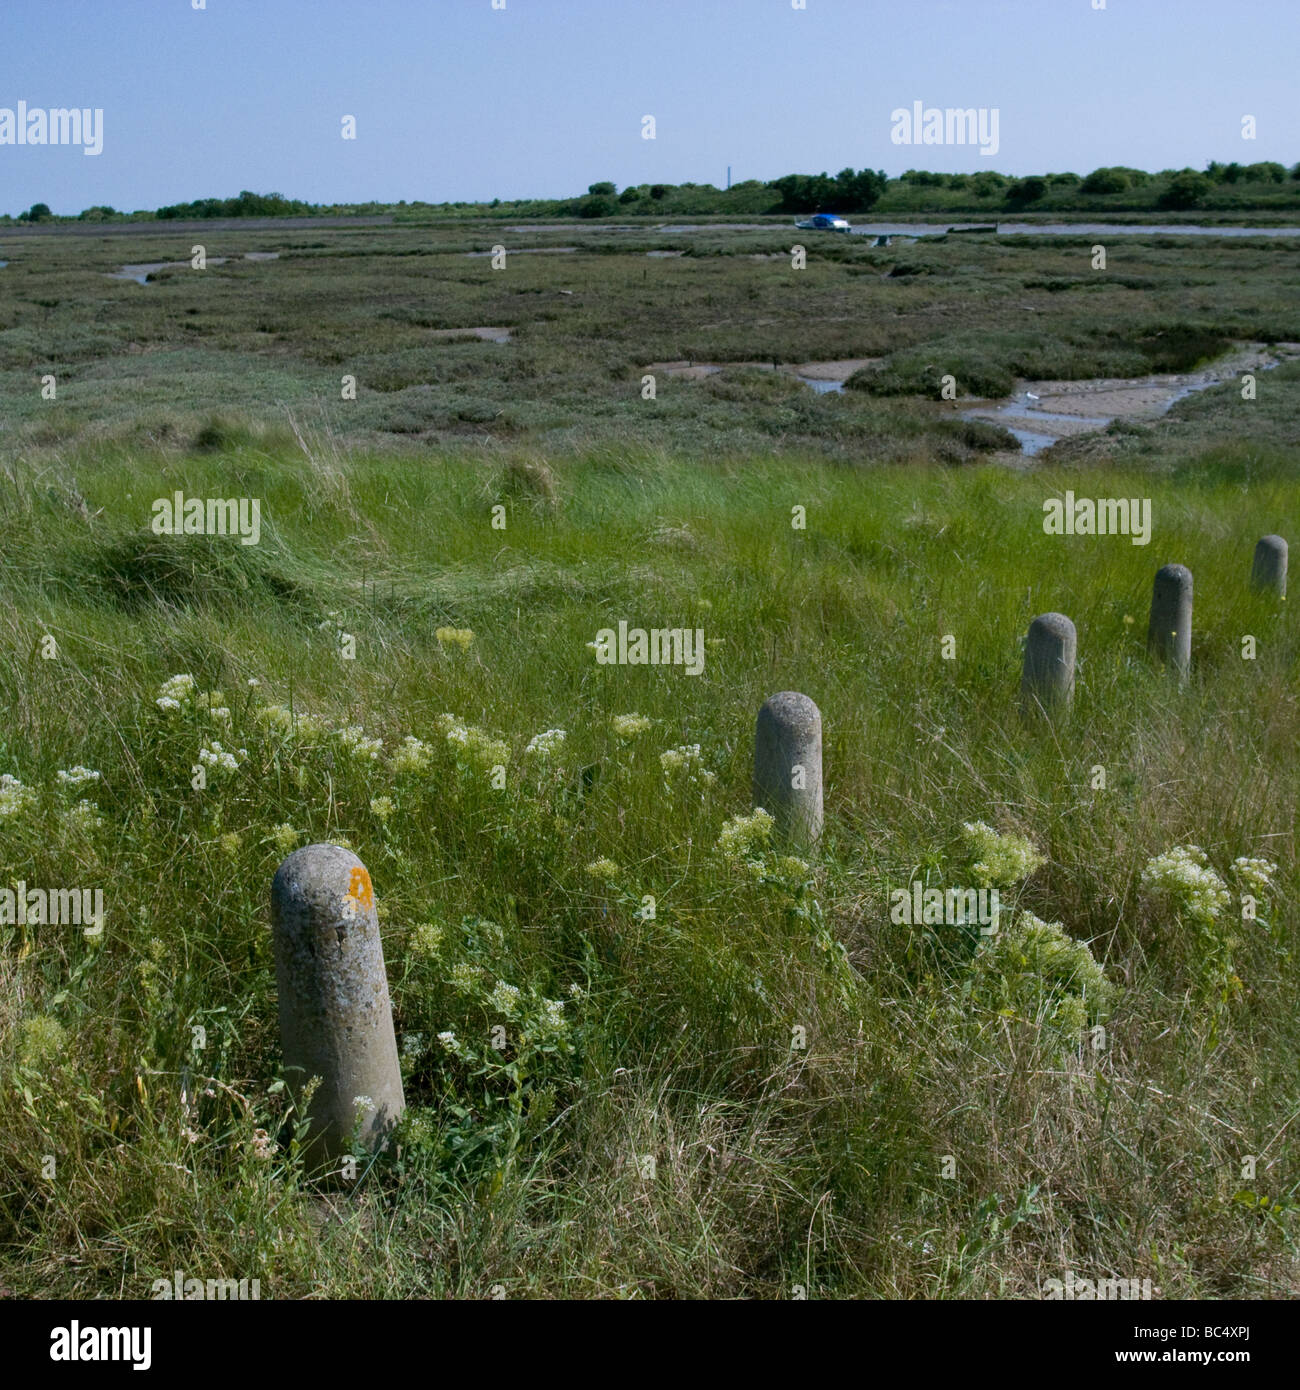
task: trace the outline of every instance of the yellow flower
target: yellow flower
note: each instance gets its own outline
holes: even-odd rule
[[[636,713],[621,715],[612,716],[611,725],[614,733],[620,738],[629,739],[649,730],[652,726],[651,720]]]
[[[271,839],[281,854],[286,855],[297,847],[300,836],[300,832],[287,823],[281,823],[273,828],[271,832]]]
[[[435,637],[442,647],[454,646],[458,647],[463,651],[468,650],[474,638],[474,632],[469,629],[459,629],[448,627],[439,627],[435,633]]]

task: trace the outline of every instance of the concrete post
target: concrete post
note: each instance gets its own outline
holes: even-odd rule
[[[1038,711],[1063,711],[1070,705],[1073,696],[1077,639],[1075,626],[1069,618],[1059,613],[1046,613],[1033,618],[1029,628],[1024,656],[1021,686],[1022,713],[1028,715]]]
[[[1268,535],[1258,540],[1254,553],[1251,580],[1252,587],[1257,590],[1270,593],[1281,599],[1285,599],[1288,567],[1288,543],[1282,536]]]
[[[359,1122],[362,1146],[371,1151],[381,1147],[404,1108],[404,1096],[372,886],[366,867],[351,851],[329,844],[314,844],[295,851],[283,861],[272,880],[272,918],[285,1079],[295,1095],[315,1075],[322,1079],[307,1112],[312,1123],[306,1148],[313,1167],[350,1153]]]
[[[1193,579],[1191,571],[1178,563],[1162,566],[1155,576],[1148,631],[1148,649],[1165,663],[1183,681],[1190,671],[1192,627]]]
[[[753,787],[753,805],[767,810],[775,819],[775,837],[791,850],[811,850],[818,844],[823,826],[822,736],[820,711],[810,698],[795,692],[782,692],[769,697],[758,713],[756,730]]]

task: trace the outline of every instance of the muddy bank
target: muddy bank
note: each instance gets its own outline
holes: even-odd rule
[[[1018,382],[1016,391],[1007,401],[971,404],[961,411],[963,418],[984,420],[1004,426],[1019,438],[1024,455],[1033,456],[1062,439],[1101,430],[1116,420],[1143,423],[1160,417],[1182,398],[1247,373],[1265,371],[1300,356],[1300,343],[1245,344],[1207,366],[1188,373],[1161,374],[1129,379],[1103,378],[1074,381],[1048,380]]]

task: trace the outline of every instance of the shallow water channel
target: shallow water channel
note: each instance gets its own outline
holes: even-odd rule
[[[127,264],[115,272],[108,272],[108,278],[132,280],[142,285],[148,284],[150,275],[168,268],[178,268],[185,269],[190,267],[190,261],[168,261],[164,262]],[[248,252],[241,259],[256,262],[278,260],[280,252]],[[206,263],[209,267],[227,264],[230,258],[222,257],[209,257]]]

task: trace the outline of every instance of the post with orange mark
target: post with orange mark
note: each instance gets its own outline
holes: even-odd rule
[[[333,1165],[359,1148],[373,1152],[383,1147],[405,1104],[372,884],[366,868],[352,852],[335,845],[317,844],[296,850],[282,862],[272,882],[272,919],[285,1078],[290,1092],[297,1097],[313,1076],[321,1079],[308,1108],[307,1156],[310,1168]]]

